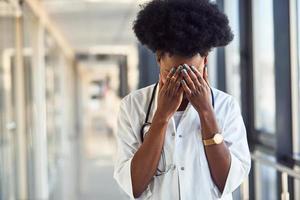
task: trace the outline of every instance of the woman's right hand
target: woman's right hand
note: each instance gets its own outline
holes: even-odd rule
[[[179,107],[182,101],[183,97],[183,88],[181,87],[181,83],[182,77],[180,76],[180,72],[182,68],[182,66],[177,67],[177,68],[173,67],[169,73],[164,84],[161,79],[161,77],[159,81],[160,87],[158,97],[158,104],[156,114],[157,114],[164,119],[169,120]]]

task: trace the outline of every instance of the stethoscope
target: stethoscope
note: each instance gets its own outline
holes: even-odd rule
[[[140,131],[141,142],[145,141],[144,140],[144,131],[145,127],[151,125],[151,122],[148,121],[150,114],[154,98],[155,98],[156,90],[157,90],[158,82],[157,82],[154,87],[152,92],[150,101],[148,105],[146,116],[144,123],[141,128]],[[212,103],[213,109],[215,106],[215,101],[213,92],[211,88],[210,87]],[[164,171],[157,169],[158,174],[157,172],[156,176],[159,176],[167,172],[169,169]],[[166,165],[166,163],[164,149],[162,150],[163,164],[165,167]]]

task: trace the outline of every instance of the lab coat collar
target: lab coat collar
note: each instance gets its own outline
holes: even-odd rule
[[[152,119],[156,111],[158,102],[159,86],[160,88],[159,81],[158,83],[155,95],[154,102],[153,110],[152,117]],[[155,88],[155,83],[152,88],[152,91],[153,91],[154,86]],[[151,95],[152,93],[151,91]]]

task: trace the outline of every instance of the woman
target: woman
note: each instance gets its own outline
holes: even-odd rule
[[[204,0],[153,0],[142,7],[134,23],[133,29],[140,42],[155,52],[160,69],[159,83],[134,91],[122,99],[118,121],[118,153],[114,173],[114,177],[122,189],[133,199],[177,200],[175,199],[189,200],[232,199],[232,193],[248,175],[251,163],[245,128],[238,104],[231,96],[209,86],[206,66],[208,53],[212,48],[226,45],[234,38],[229,26],[227,17],[218,10],[217,6]]]

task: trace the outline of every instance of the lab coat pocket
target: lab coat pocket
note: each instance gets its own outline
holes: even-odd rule
[[[173,174],[176,173],[176,167],[174,166],[172,167],[164,173],[158,176],[154,176],[153,187],[153,195],[151,199],[155,200],[162,199],[179,199],[178,197],[178,193],[176,192],[178,189],[178,182],[177,184],[178,179],[176,175]]]
[[[173,164],[172,166],[171,158],[170,154],[169,149],[164,146],[162,150],[160,159],[158,165],[156,173],[156,176],[160,176],[165,174],[171,169],[172,169]]]
[[[170,170],[172,162],[171,155],[172,155],[172,151],[170,147],[169,141],[166,141],[167,139],[165,140],[163,148],[161,152],[160,159],[157,167],[156,176],[159,176],[164,174],[169,170]],[[147,136],[147,132],[144,133],[144,138],[148,137]]]
[[[162,175],[166,173],[171,169],[173,165],[174,147],[174,136],[172,136],[172,134],[173,132],[168,129],[166,134],[163,147],[158,165],[157,171],[156,174],[158,176]]]
[[[161,154],[157,169],[156,174],[156,176],[159,176],[163,174],[167,171],[167,165],[166,156],[164,148],[163,147]]]

